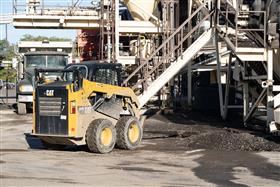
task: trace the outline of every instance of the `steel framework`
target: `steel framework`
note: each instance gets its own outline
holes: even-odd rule
[[[56,28],[67,29],[71,28],[80,29],[100,29],[100,58],[112,62],[118,62],[128,65],[127,74],[124,85],[132,87],[139,95],[141,106],[145,105],[155,94],[160,93],[160,98],[167,98],[177,84],[179,88],[179,92],[183,92],[182,83],[182,75],[187,73],[187,101],[190,108],[192,104],[192,74],[197,71],[205,71],[216,72],[217,90],[219,94],[219,104],[221,116],[226,119],[230,109],[243,108],[244,125],[248,125],[251,119],[264,108],[267,116],[266,128],[271,132],[279,131],[280,117],[280,76],[279,65],[279,47],[272,47],[268,42],[270,36],[268,30],[268,15],[269,9],[261,9],[257,3],[254,10],[250,10],[247,5],[241,4],[235,0],[202,0],[190,0],[186,1],[172,0],[165,0],[157,1],[161,10],[158,17],[146,10],[135,0],[126,0],[125,3],[131,3],[151,19],[129,21],[120,19],[119,12],[120,0],[101,0],[100,8],[79,7],[63,9],[48,11],[44,9],[45,4],[41,1],[28,5],[25,15],[15,15],[12,22],[16,28]],[[229,96],[232,87],[242,92],[242,103],[230,103]],[[183,17],[183,23],[178,22],[182,17],[179,7],[181,3],[187,3],[187,17]],[[215,55],[197,63],[194,63],[202,53]],[[250,20],[255,17],[259,17],[258,24],[251,24]],[[132,55],[123,55],[128,52],[132,53],[131,48],[136,49]],[[14,7],[14,12],[19,13]],[[223,75],[226,79],[222,80]],[[125,47],[124,43],[128,43]]]

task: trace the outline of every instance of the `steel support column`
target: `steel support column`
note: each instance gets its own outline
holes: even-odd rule
[[[114,35],[115,39],[114,37],[115,43],[115,62],[118,63],[119,57],[120,56],[119,53],[119,18],[120,20],[119,11],[119,0],[115,0],[115,37]]]
[[[188,91],[187,95],[188,103],[188,107],[190,110],[192,103],[192,70],[191,66],[192,68],[192,63],[189,63],[187,67],[187,73],[188,77],[187,81],[188,81],[187,87]],[[192,7],[193,3],[192,0],[189,0],[188,3],[189,3],[188,6],[188,17],[190,17],[192,13]],[[188,33],[192,28],[191,21],[188,25]],[[191,44],[191,38],[189,38],[188,41],[188,46],[192,45]]]
[[[229,57],[228,65],[227,74],[226,86],[224,100],[224,112],[223,119],[226,119],[227,117],[228,111],[229,95],[230,88],[231,72],[231,68],[232,58],[232,54],[230,54]]]
[[[274,113],[273,90],[273,53],[272,49],[267,49],[267,73],[268,77],[267,81],[266,85],[267,83],[267,126],[271,131],[271,127],[269,126],[273,125],[274,127]]]
[[[243,87],[243,115],[244,123],[245,127],[246,125],[245,119],[247,115],[249,112],[249,88],[248,83],[249,82],[245,81],[242,83]]]
[[[220,56],[221,43],[219,41],[219,36],[217,31],[216,29],[215,35],[215,45],[216,49],[217,67],[217,77],[218,85],[219,97],[220,111],[221,117],[223,117],[225,116],[224,113],[223,94],[223,93],[221,81],[221,54]],[[216,3],[215,21],[215,26],[217,29],[217,25],[219,25],[219,18],[220,4],[220,0],[217,0]]]

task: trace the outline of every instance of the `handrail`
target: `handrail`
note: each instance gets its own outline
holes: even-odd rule
[[[51,10],[65,11],[66,14],[64,15],[71,15],[72,12],[79,11],[92,11],[93,7],[93,6],[89,4],[91,2],[85,2],[77,4],[80,1],[71,1],[73,2],[62,0],[57,0],[54,2],[48,2],[44,0],[39,0],[41,1],[37,4],[30,4],[26,1],[24,0],[17,1],[19,0],[13,0],[13,14],[15,15],[19,13],[25,13],[25,15],[26,15],[28,11],[26,10],[30,7],[32,7],[34,8],[34,12],[33,13],[29,13],[27,14],[38,15],[45,15],[45,12]],[[89,5],[86,4],[88,3]]]
[[[211,12],[200,21],[199,24],[196,25],[175,47],[171,50],[170,54],[174,53],[186,40],[187,39],[197,30],[197,28],[201,26],[203,22],[209,18],[214,12],[213,10],[212,12]],[[163,61],[159,62],[161,63],[155,64],[157,65],[152,68],[154,69],[152,69],[148,72],[146,76],[149,76],[145,78],[150,78],[152,73],[161,65],[163,64]],[[146,80],[143,79],[139,81],[131,88],[134,89],[136,88]]]
[[[181,24],[181,26],[177,28],[175,32],[171,35],[170,35],[168,39],[167,39],[151,54],[148,59],[146,59],[144,63],[140,64],[140,66],[139,66],[124,80],[122,84],[123,86],[127,86],[128,81],[142,68],[149,63],[149,61],[153,59],[159,51],[163,49],[162,48],[166,46],[166,45],[170,40],[174,39],[174,35],[175,36],[181,32],[181,31],[192,19],[204,6],[205,8],[205,4],[202,4],[199,8],[195,10],[187,20],[185,20],[185,22]]]
[[[246,11],[237,9],[237,10],[235,9],[231,11],[228,10],[224,11],[219,10],[219,15],[221,15],[230,26],[235,29],[235,40],[233,45],[237,48],[239,47],[238,45],[239,41],[237,36],[240,31],[244,31],[249,39],[256,43],[257,46],[260,46],[261,43],[261,47],[266,47],[267,43],[266,44],[267,22],[267,16],[266,11],[262,11],[250,10]],[[246,29],[239,27],[238,22],[239,20],[238,15],[241,13],[253,14],[256,13],[263,14],[263,22],[264,28],[251,28],[247,27]],[[235,23],[233,23],[228,19],[227,14],[230,13],[235,14],[236,18],[235,19]],[[250,35],[254,36],[258,30],[263,32],[263,36],[260,35],[260,38],[256,37],[254,38],[250,37]]]

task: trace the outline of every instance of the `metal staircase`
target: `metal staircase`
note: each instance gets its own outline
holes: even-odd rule
[[[241,80],[238,81],[243,88],[243,105],[244,125],[248,124],[250,120],[254,120],[253,116],[258,116],[258,108],[260,112],[266,110],[266,121],[268,123],[264,127],[271,132],[279,131],[280,117],[280,87],[279,85],[280,81],[279,77],[280,73],[279,56],[279,47],[274,46],[267,40],[271,37],[269,29],[269,16],[268,11],[262,10],[250,10],[249,4],[245,5],[235,0],[234,0],[232,5],[226,0],[226,3],[223,8],[227,11],[219,11],[219,16],[223,17],[226,22],[224,25],[217,25],[216,28],[219,35],[231,50],[234,55],[239,62],[241,68],[242,76]],[[228,16],[230,10],[235,16],[234,20],[230,20]],[[252,19],[258,14],[258,22],[253,22]],[[230,27],[233,32],[228,32]],[[228,97],[227,93],[224,97]],[[276,122],[279,125],[275,125]]]
[[[203,32],[198,32],[203,24],[208,20],[211,25],[212,17],[214,11],[205,11],[205,4],[203,4],[197,8],[189,18],[175,31],[146,59],[140,59],[140,65],[128,76],[126,80],[124,80],[123,85],[128,86],[133,85],[132,87],[135,91],[141,87],[140,93],[138,97],[140,103],[140,107],[144,106],[149,100],[152,97],[166,85],[172,78],[178,74],[180,70],[186,66],[191,60],[209,41],[212,37],[214,33],[214,29],[210,25],[210,28],[206,28]],[[188,24],[192,24],[199,17],[201,18],[198,22],[191,30],[187,30]],[[131,82],[136,75],[138,82],[134,83]],[[188,43],[191,41],[191,44]]]

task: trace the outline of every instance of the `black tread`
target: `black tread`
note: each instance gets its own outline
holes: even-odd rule
[[[99,119],[92,121],[88,127],[88,128],[86,132],[86,142],[88,147],[91,152],[98,153],[102,153],[102,154],[111,152],[113,150],[116,140],[116,132],[115,128],[109,120],[103,119]],[[112,128],[113,136],[113,141],[111,145],[106,147],[102,146],[100,143],[99,137],[98,135],[99,131],[104,127],[108,127]]]
[[[118,121],[116,125],[117,135],[117,139],[116,144],[118,148],[129,150],[132,150],[138,147],[140,144],[142,140],[143,131],[142,128],[140,121],[136,118],[131,116],[122,116]],[[140,137],[138,141],[135,143],[134,144],[130,142],[127,136],[127,132],[128,132],[129,125],[132,121],[136,121],[139,126],[140,132],[141,133],[139,137]]]

